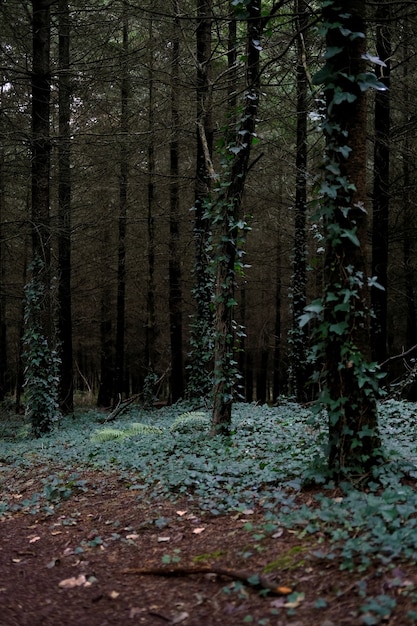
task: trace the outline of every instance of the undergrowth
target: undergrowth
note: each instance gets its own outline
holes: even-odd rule
[[[37,510],[42,499],[48,507],[53,493],[54,506],[81,486],[76,480],[64,478],[62,467],[76,474],[87,468],[118,474],[126,488],[136,490],[138,499],[145,502],[162,497],[172,499],[187,497],[203,511],[216,515],[257,506],[264,508],[265,524],[258,532],[271,533],[285,526],[294,530],[302,537],[317,535],[319,543],[326,537],[326,550],[316,549],[315,556],[320,559],[340,559],[341,568],[365,570],[375,561],[384,566],[401,558],[417,560],[417,494],[413,485],[417,475],[417,434],[414,427],[417,419],[417,404],[389,401],[380,405],[380,425],[385,461],[372,476],[358,478],[357,484],[341,485],[339,489],[326,480],[324,447],[326,436],[325,416],[313,419],[308,409],[287,401],[276,407],[237,404],[234,409],[231,436],[210,438],[208,433],[209,417],[204,411],[190,411],[187,405],[181,404],[155,411],[139,411],[135,408],[111,425],[101,425],[102,415],[93,410],[80,412],[73,418],[64,418],[54,432],[36,440],[31,439],[24,421],[10,419],[1,421],[0,442],[0,478],[2,490],[0,515],[24,506]],[[32,503],[12,500],[17,487],[8,480],[10,475],[24,483],[29,469],[35,467],[43,484],[42,490],[32,498]],[[300,490],[314,479],[315,487],[308,505],[299,498]]]

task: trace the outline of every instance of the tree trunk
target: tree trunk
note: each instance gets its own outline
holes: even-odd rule
[[[414,215],[415,211],[410,191],[412,187],[412,172],[414,168],[414,161],[410,133],[405,132],[402,149],[402,172],[403,180],[402,185],[403,191],[402,195],[403,213],[403,265],[406,303],[406,349],[417,344],[417,324],[415,288],[415,258],[413,242],[414,238],[415,219]],[[404,86],[402,91],[403,109],[403,125],[407,127],[414,107],[410,101],[409,84],[413,79],[409,69],[410,59],[410,53],[408,42],[411,35],[411,29],[407,19],[404,24],[404,34],[403,73],[402,77]]]
[[[226,141],[233,156],[217,189],[217,197],[212,211],[214,222],[218,224],[218,244],[215,253],[216,273],[215,295],[214,368],[213,407],[211,430],[213,435],[218,434],[228,435],[230,431],[231,415],[236,375],[236,364],[234,355],[235,329],[233,318],[233,311],[235,304],[235,290],[237,254],[241,232],[239,216],[248,168],[252,142],[255,130],[259,99],[259,70],[261,26],[261,0],[250,0],[247,5],[246,84],[245,97],[242,115],[237,125],[237,133],[233,141]],[[236,84],[229,96],[229,108],[235,100]],[[237,114],[232,107],[230,111],[232,119]],[[229,61],[229,67],[234,74],[234,64]],[[229,52],[232,47],[229,43]]]
[[[388,1],[384,0],[378,7],[376,11],[377,28],[376,51],[381,61],[385,62],[386,66],[381,68],[380,80],[387,86],[387,91],[378,91],[375,95],[374,126],[374,172],[373,195],[372,250],[372,275],[376,277],[383,289],[372,287],[371,292],[371,302],[374,315],[371,322],[372,355],[374,360],[381,363],[387,359],[387,317],[388,301],[387,297],[388,283],[387,271],[388,265],[388,243],[389,221],[390,187],[390,62],[391,55],[390,8]]]
[[[128,40],[129,34],[128,14],[126,2],[123,3],[122,48],[120,54],[121,76],[120,96],[121,100],[120,139],[119,204],[118,233],[118,259],[117,282],[116,321],[115,366],[115,375],[113,404],[116,405],[125,390],[125,320],[126,278],[126,242],[129,172],[129,152],[128,148],[129,136],[129,93],[130,87],[128,70],[129,44]]]
[[[377,450],[380,446],[375,395],[377,386],[375,375],[367,360],[370,355],[369,328],[369,297],[367,285],[366,261],[367,217],[364,207],[366,199],[366,91],[369,85],[366,81],[364,22],[366,3],[360,0],[329,3],[323,10],[324,21],[330,25],[327,37],[327,64],[324,71],[324,79],[327,102],[327,114],[324,126],[327,142],[322,208],[327,244],[326,267],[327,286],[324,301],[324,339],[326,386],[323,397],[328,410],[329,422],[329,466],[337,480],[346,473],[367,471],[375,463]],[[349,32],[363,34],[348,37]],[[354,78],[346,80],[346,71]]]
[[[5,280],[4,247],[3,241],[4,237],[3,230],[4,208],[4,194],[5,190],[4,173],[4,150],[3,145],[0,145],[0,403],[4,398],[7,391],[7,384],[8,362],[7,347],[6,320],[6,303]],[[1,86],[0,99],[0,109],[2,104],[3,88]],[[3,133],[3,129],[1,129],[1,136]]]
[[[154,78],[153,71],[154,67],[152,43],[153,39],[153,23],[152,16],[149,17],[149,59],[148,82],[148,146],[147,153],[148,157],[147,176],[147,258],[148,265],[147,284],[146,311],[145,346],[145,369],[146,375],[154,373],[156,354],[155,355],[156,332],[155,293],[155,233],[154,222],[155,200],[155,172],[154,125],[155,120],[154,109],[155,105],[154,98]]]
[[[114,372],[113,328],[112,322],[113,318],[112,295],[111,290],[107,276],[103,276],[101,283],[101,303],[100,336],[100,380],[97,401],[97,406],[107,408],[111,407],[113,398]],[[104,231],[102,245],[102,258],[105,259],[110,246],[110,235],[107,225]]]
[[[33,54],[32,77],[32,145],[31,194],[32,204],[31,226],[32,234],[32,250],[31,277],[26,294],[25,324],[26,394],[26,411],[31,421],[33,434],[37,437],[51,430],[55,411],[56,395],[55,391],[56,361],[54,361],[53,329],[53,320],[51,300],[51,243],[50,220],[50,98],[51,88],[50,65],[50,2],[46,0],[32,0],[32,38]]]
[[[58,166],[58,195],[59,217],[58,252],[59,278],[58,291],[58,325],[60,345],[60,371],[59,404],[63,414],[73,413],[73,361],[72,326],[71,269],[71,144],[70,122],[71,108],[70,53],[70,22],[68,0],[60,0],[58,5],[59,17],[59,77],[58,81],[59,115]]]
[[[211,307],[213,284],[210,268],[211,258],[209,250],[210,231],[208,222],[205,218],[205,203],[208,201],[212,185],[213,126],[210,76],[211,72],[212,0],[197,0],[196,54],[197,61],[196,82],[196,123],[196,166],[194,212],[194,232],[195,252],[194,275],[195,284],[193,289],[196,311],[192,322],[190,344],[191,346],[187,395],[197,398],[207,396],[211,383],[209,369],[212,358],[210,347],[213,318]]]
[[[169,308],[171,355],[171,401],[175,402],[184,396],[184,381],[182,343],[182,301],[181,268],[179,242],[179,148],[179,91],[180,87],[179,78],[180,27],[179,20],[179,9],[178,0],[173,0],[174,14],[174,31],[172,45],[171,105],[171,114],[172,122],[170,148],[170,227],[169,260]]]
[[[297,39],[297,64],[296,68],[297,100],[296,155],[295,215],[295,230],[292,287],[292,330],[290,334],[291,342],[291,392],[299,402],[305,401],[306,397],[305,391],[307,374],[306,369],[307,326],[300,327],[300,318],[304,311],[306,303],[306,286],[307,282],[306,263],[307,254],[306,245],[307,178],[307,99],[308,93],[307,89],[305,36],[308,23],[309,10],[306,0],[295,0]]]

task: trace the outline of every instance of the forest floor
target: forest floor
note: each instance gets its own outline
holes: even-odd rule
[[[262,523],[264,512],[255,509],[214,516],[195,508],[193,502],[186,499],[175,502],[161,501],[143,504],[120,476],[86,470],[74,486],[57,505],[31,512],[30,507],[6,513],[0,521],[0,623],[5,626],[102,626],[182,624],[186,626],[241,625],[335,626],[378,623],[400,626],[417,623],[416,605],[417,571],[415,564],[398,563],[384,568],[376,564],[363,571],[342,571],[340,559],[321,558],[331,548],[323,534],[306,535],[284,528],[272,534],[256,533],[257,523]],[[8,488],[16,502],[33,500],[40,489],[40,479],[33,468],[23,478],[21,472],[8,473]],[[313,493],[308,491],[297,494],[298,504],[311,504]]]
[[[24,418],[4,412],[0,417],[0,626],[118,626],[133,625],[234,626],[252,624],[259,626],[410,626],[417,623],[417,404],[392,401],[381,403],[379,411],[384,461],[370,475],[336,487],[327,477],[323,443],[326,439],[326,416],[313,417],[309,410],[287,400],[276,407],[239,404],[234,407],[232,436],[225,438],[208,437],[209,415],[189,410],[185,403],[151,412],[134,406],[116,421],[108,422],[108,415],[86,407],[61,420],[49,435],[33,440]]]

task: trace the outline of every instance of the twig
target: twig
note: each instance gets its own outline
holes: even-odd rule
[[[390,357],[380,364],[380,367],[382,367],[390,362],[407,356],[415,350],[417,349],[417,344],[408,349],[406,352],[399,353],[401,354],[395,355]]]
[[[259,574],[235,570],[214,566],[199,566],[197,567],[147,568],[131,568],[121,571],[124,574],[148,575],[169,577],[193,575],[198,574],[213,574],[230,578],[237,580],[247,585],[265,590],[276,595],[287,595],[292,593],[292,588],[277,585],[267,577]]]
[[[125,411],[128,406],[133,403],[136,399],[140,397],[141,394],[137,394],[133,396],[122,402],[120,395],[119,397],[119,401],[115,409],[100,423],[106,423],[113,420],[124,411]]]

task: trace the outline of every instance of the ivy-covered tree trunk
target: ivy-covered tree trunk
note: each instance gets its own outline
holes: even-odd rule
[[[326,265],[326,288],[322,302],[323,318],[318,331],[318,353],[324,355],[325,369],[325,386],[321,399],[328,411],[329,445],[329,466],[337,480],[344,474],[369,470],[376,461],[380,442],[378,431],[376,396],[378,386],[376,368],[369,360],[370,350],[369,295],[366,248],[368,221],[365,207],[366,197],[366,93],[369,88],[384,89],[373,73],[366,71],[365,17],[366,3],[361,0],[340,0],[323,3],[323,20],[326,31],[326,65],[316,76],[316,82],[323,83],[327,104],[326,117],[323,127],[327,143],[320,212],[324,222],[324,232],[327,244]]]
[[[50,0],[32,0],[32,37],[33,53],[32,76],[32,156],[31,189],[32,213],[31,218],[32,240],[32,261],[30,265],[31,277],[26,287],[25,313],[24,318],[25,330],[23,340],[25,348],[25,363],[26,413],[32,423],[32,431],[35,436],[39,436],[51,430],[53,421],[58,415],[58,359],[55,348],[53,309],[51,295],[51,240],[49,206],[50,202],[50,101],[51,87],[50,64]]]
[[[235,295],[236,269],[240,262],[239,254],[239,239],[245,224],[240,218],[240,211],[246,178],[248,171],[252,142],[255,130],[259,99],[259,79],[261,23],[261,0],[251,0],[244,5],[247,17],[246,66],[246,88],[242,114],[236,125],[236,134],[233,140],[227,142],[224,174],[220,178],[216,191],[217,196],[211,209],[212,218],[217,230],[217,246],[214,253],[216,269],[215,286],[214,369],[213,406],[211,434],[230,434],[231,414],[237,372],[234,352],[235,330],[233,311],[236,304]]]
[[[381,364],[387,357],[387,326],[388,304],[387,292],[388,288],[388,246],[389,224],[390,190],[390,82],[391,46],[390,3],[385,0],[378,5],[375,16],[377,21],[376,50],[378,56],[385,64],[381,69],[381,82],[387,87],[387,91],[378,91],[375,95],[374,120],[374,158],[373,207],[372,238],[372,275],[376,277],[379,284],[383,289],[373,287],[371,291],[371,302],[374,315],[371,322],[372,351],[373,359]]]
[[[59,110],[58,173],[59,232],[58,238],[59,272],[58,299],[59,303],[58,323],[60,346],[60,369],[59,402],[61,410],[65,415],[73,412],[73,360],[72,325],[71,268],[71,133],[70,127],[71,105],[70,50],[70,22],[68,0],[60,0],[58,5],[59,15],[59,67],[58,94]]]

